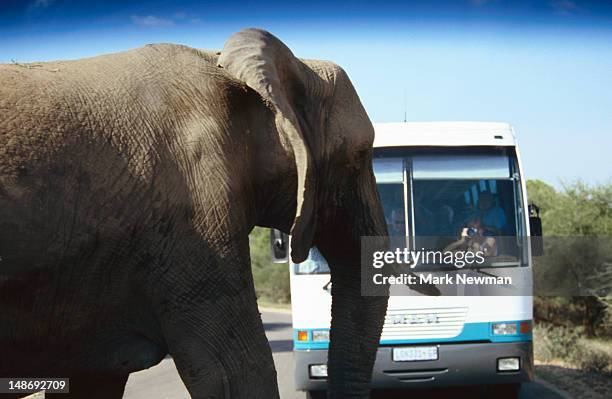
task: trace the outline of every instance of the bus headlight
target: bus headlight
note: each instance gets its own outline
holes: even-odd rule
[[[312,338],[313,342],[328,342],[329,340],[330,334],[329,330],[313,330],[312,333]]]
[[[517,333],[517,325],[514,321],[514,323],[493,323],[492,328],[493,335],[516,335]]]
[[[311,378],[327,378],[328,375],[327,370],[327,364],[317,364],[313,365],[310,365],[309,369],[310,369],[309,373]]]
[[[507,358],[501,358],[497,359],[497,371],[503,372],[504,371],[518,371],[520,368],[520,359],[517,357],[511,357]]]

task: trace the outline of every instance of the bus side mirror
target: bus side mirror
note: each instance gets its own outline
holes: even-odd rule
[[[288,235],[276,229],[270,229],[270,250],[272,261],[275,263],[284,263],[288,262],[288,254],[289,242]]]
[[[537,205],[533,204],[529,204],[528,209],[529,213],[530,235],[531,251],[533,256],[541,256],[544,252],[543,248],[542,229],[542,224],[540,216],[540,209]]]

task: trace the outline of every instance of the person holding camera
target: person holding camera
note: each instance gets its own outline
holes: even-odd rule
[[[448,245],[444,250],[447,251],[467,251],[475,253],[481,251],[485,257],[493,256],[497,256],[497,246],[494,232],[484,226],[480,218],[477,217],[470,220],[467,226],[462,229],[460,239]]]

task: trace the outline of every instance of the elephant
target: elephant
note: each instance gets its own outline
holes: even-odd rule
[[[388,235],[372,169],[373,127],[346,72],[333,62],[298,59],[284,43],[267,31],[247,28],[232,35],[219,53],[171,44],[154,44],[122,52],[69,61],[0,65],[0,377],[49,376],[70,378],[70,392],[57,397],[121,397],[129,374],[153,366],[170,354],[192,398],[279,398],[276,373],[258,309],[250,264],[248,235],[255,226],[273,227],[291,235],[291,257],[295,263],[306,259],[309,249],[316,245],[330,265],[333,288],[328,398],[369,398],[369,383],[387,306],[387,296],[362,296],[360,290],[360,237]]]

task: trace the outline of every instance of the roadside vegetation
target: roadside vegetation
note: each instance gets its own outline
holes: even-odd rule
[[[559,191],[541,181],[527,182],[529,201],[540,206],[546,249],[546,237],[553,237],[551,245],[557,245],[553,253],[535,261],[536,282],[543,279],[536,275],[545,271],[547,275],[544,284],[562,284],[569,281],[576,285],[588,286],[593,294],[589,296],[540,296],[534,298],[534,353],[536,361],[536,374],[568,392],[575,398],[606,398],[612,390],[612,267],[612,184],[589,186],[580,181],[565,185]]]
[[[250,241],[252,270],[255,283],[257,299],[260,304],[271,306],[286,305],[290,303],[289,269],[287,263],[279,264],[271,263],[269,229],[256,227],[250,235]]]
[[[529,181],[527,185],[530,202],[540,205],[544,234],[555,243],[561,243],[568,248],[555,248],[555,253],[542,257],[554,260],[554,273],[547,274],[547,278],[558,279],[560,284],[563,280],[575,279],[579,285],[589,288],[591,296],[537,297],[535,303],[535,317],[538,322],[571,329],[587,338],[612,339],[612,264],[612,250],[609,245],[612,240],[612,183],[591,187],[579,181],[565,186],[561,192],[541,181]],[[536,258],[535,271],[537,275],[540,258]],[[578,247],[572,247],[574,242]]]

